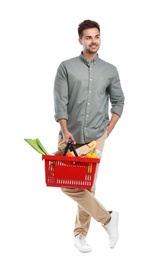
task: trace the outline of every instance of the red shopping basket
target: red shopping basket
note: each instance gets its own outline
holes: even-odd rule
[[[97,158],[88,158],[78,157],[78,156],[75,150],[75,156],[73,157],[64,156],[46,155],[42,155],[42,160],[45,160],[45,178],[46,184],[47,186],[58,187],[76,188],[87,189],[91,189],[94,179],[97,163],[99,163],[101,159]],[[68,149],[66,146],[66,150],[64,154],[65,155]]]

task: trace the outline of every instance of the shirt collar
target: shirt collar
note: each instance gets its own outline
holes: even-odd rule
[[[87,65],[90,63],[89,60],[88,60],[82,55],[82,51],[80,55],[81,56],[79,56],[82,61]],[[94,66],[96,64],[99,58],[98,53],[97,56],[90,62],[93,62]]]

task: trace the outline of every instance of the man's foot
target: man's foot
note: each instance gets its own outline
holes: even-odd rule
[[[84,253],[92,251],[92,250],[91,246],[88,245],[85,239],[85,238],[82,234],[78,234],[80,235],[75,236],[74,240],[74,244],[80,252]]]
[[[119,237],[118,230],[119,213],[115,211],[112,211],[112,214],[110,211],[111,218],[110,222],[107,224],[102,226],[104,227],[104,228],[107,232],[109,236],[109,244],[110,248],[114,248],[117,242]]]

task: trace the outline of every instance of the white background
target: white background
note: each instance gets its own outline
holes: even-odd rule
[[[75,259],[83,258],[104,257],[112,259],[127,259],[131,260],[148,259],[168,259],[167,244],[168,218],[167,200],[168,196],[166,175],[168,174],[167,159],[168,142],[167,137],[168,128],[167,123],[167,93],[168,81],[167,77],[168,51],[167,26],[168,22],[166,1],[135,0],[87,1],[21,0],[11,1],[5,0],[0,2],[0,77],[1,149],[0,214],[0,258],[4,260],[15,258],[19,260],[36,259],[55,259],[69,257]],[[99,223],[92,220],[90,231],[87,238],[88,242],[92,245],[93,251],[87,255],[79,253],[73,245],[73,227],[76,210],[76,205],[58,189],[46,187],[44,177],[44,165],[40,155],[25,142],[23,138],[34,138],[38,137],[49,152],[57,151],[57,138],[59,127],[54,120],[53,97],[53,83],[57,67],[61,61],[80,54],[81,48],[78,42],[77,28],[79,23],[85,19],[92,19],[100,23],[101,29],[102,44],[99,53],[100,57],[115,65],[119,71],[121,82],[126,99],[123,115],[113,132],[106,142],[106,146],[101,164],[97,187],[97,197],[107,209],[117,209],[120,214],[119,230],[120,238],[114,251],[109,249],[107,235]]]

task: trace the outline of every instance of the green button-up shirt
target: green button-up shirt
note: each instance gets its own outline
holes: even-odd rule
[[[115,113],[121,116],[124,104],[124,95],[121,86],[118,72],[115,66],[99,58],[98,54],[90,63],[81,53],[80,56],[64,61],[58,67],[54,83],[54,96],[55,118],[57,122],[61,119],[66,119],[69,132],[71,132],[78,144],[82,144],[90,142],[97,139],[102,136],[110,120],[109,116],[110,112]]]

